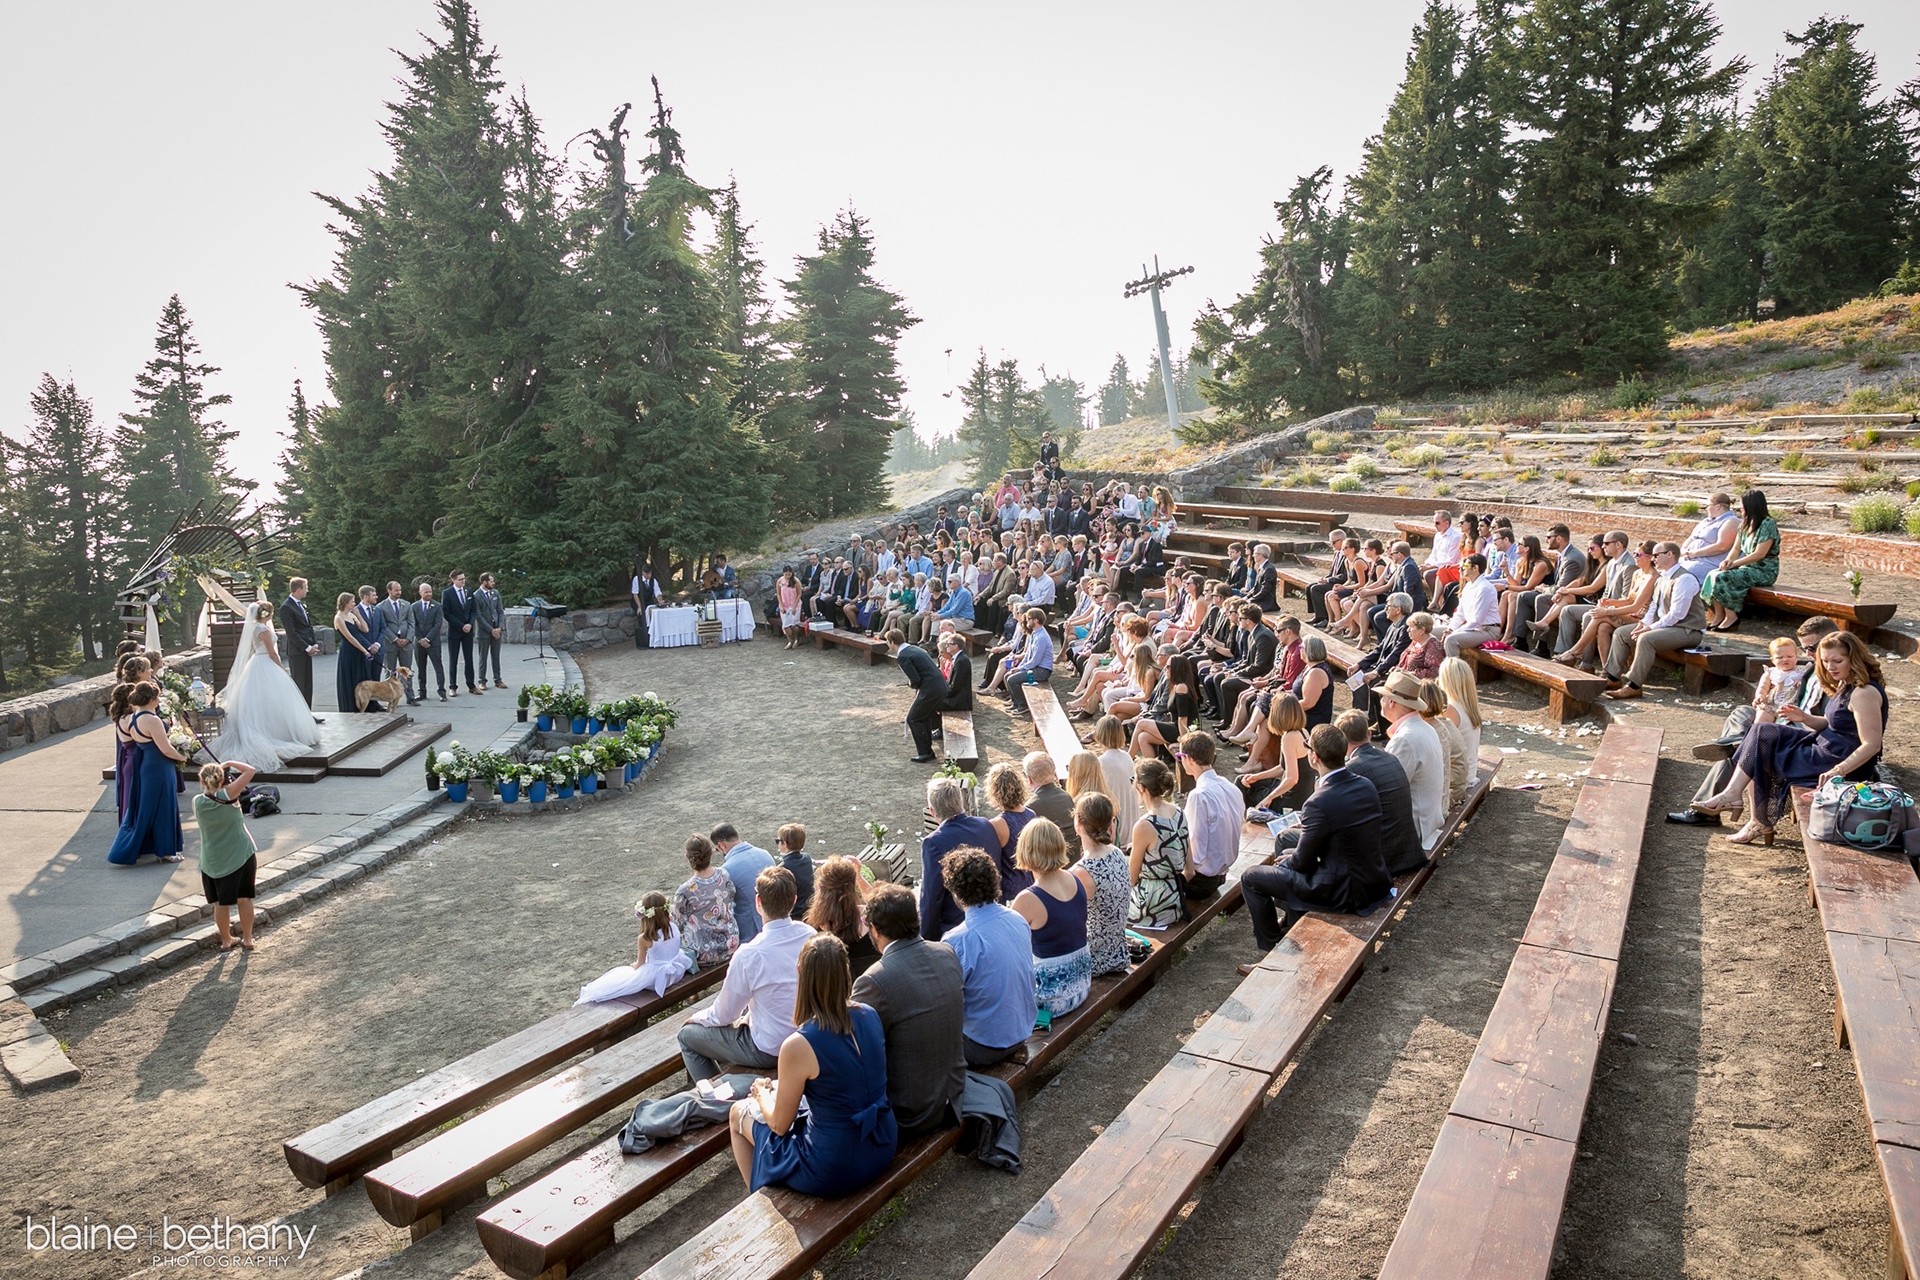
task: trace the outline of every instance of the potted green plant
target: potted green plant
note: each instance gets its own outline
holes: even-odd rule
[[[529,803],[540,804],[546,801],[549,788],[549,772],[542,766],[525,765],[520,769],[520,776],[525,786]]]
[[[457,740],[449,740],[447,751],[438,756],[433,771],[437,780],[445,783],[449,799],[454,803],[465,803],[468,798],[470,782],[475,772],[475,758],[471,753],[462,748]]]
[[[539,732],[548,732],[552,730],[556,706],[561,696],[550,684],[540,684],[523,690],[537,709],[536,727]]]
[[[558,799],[571,799],[574,795],[579,769],[575,753],[578,748],[569,748],[555,753],[548,761],[548,775]]]
[[[441,780],[437,771],[437,764],[438,760],[435,748],[429,743],[425,757],[424,765],[427,788],[431,791],[439,791]]]
[[[524,685],[520,688],[517,698],[517,722],[526,723],[529,717],[530,697],[530,687]]]

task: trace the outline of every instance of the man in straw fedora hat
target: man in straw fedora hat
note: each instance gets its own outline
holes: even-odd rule
[[[1421,682],[1409,672],[1398,670],[1391,672],[1381,687],[1382,713],[1388,724],[1387,752],[1399,760],[1408,777],[1414,819],[1423,848],[1431,850],[1445,821],[1447,804],[1447,770],[1445,749],[1435,729],[1425,721]]]

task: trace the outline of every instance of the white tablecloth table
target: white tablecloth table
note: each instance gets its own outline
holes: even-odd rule
[[[650,646],[658,648],[698,645],[697,626],[701,611],[700,606],[650,606],[646,614]],[[756,624],[750,603],[742,599],[715,601],[722,626],[721,643],[751,639]]]

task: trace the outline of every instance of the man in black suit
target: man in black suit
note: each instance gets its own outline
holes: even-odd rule
[[[1241,694],[1255,681],[1267,676],[1273,667],[1278,648],[1278,637],[1272,627],[1265,624],[1263,609],[1250,601],[1241,610],[1241,625],[1246,634],[1244,656],[1239,662],[1217,673],[1211,680],[1214,706],[1219,709],[1219,718],[1231,719]]]
[[[1070,536],[1070,509],[1063,505],[1060,496],[1056,493],[1047,509],[1045,523],[1047,533],[1051,536]]]
[[[932,734],[940,725],[941,708],[948,691],[947,683],[934,659],[923,649],[906,643],[905,634],[897,627],[888,631],[885,638],[916,696],[905,718],[917,750],[913,763],[933,762]]]
[[[1380,637],[1387,631],[1389,622],[1388,603],[1395,594],[1406,594],[1411,606],[1402,610],[1402,617],[1427,609],[1427,599],[1424,580],[1419,564],[1414,559],[1411,545],[1404,541],[1396,541],[1389,550],[1390,567],[1384,590],[1379,593],[1383,602],[1369,611],[1369,625],[1373,636]]]
[[[918,911],[913,894],[901,885],[879,884],[864,904],[867,928],[882,957],[855,981],[852,998],[874,1009],[883,1025],[886,1050],[887,1094],[903,1140],[958,1124],[959,1103],[967,1081],[964,1044],[964,981],[960,962],[950,945],[920,938]]]
[[[1091,522],[1089,513],[1085,508],[1080,497],[1076,495],[1070,498],[1067,532],[1069,536],[1091,536],[1090,529]]]
[[[1352,578],[1346,554],[1349,549],[1358,552],[1359,540],[1350,538],[1343,529],[1333,529],[1329,536],[1329,545],[1332,552],[1332,562],[1327,573],[1319,580],[1309,584],[1306,590],[1310,620],[1321,626],[1327,625],[1328,620],[1324,602],[1325,594],[1335,586],[1346,585]]]
[[[474,636],[473,597],[467,592],[465,572],[456,570],[451,576],[450,586],[442,595],[442,604],[447,630],[447,648],[448,682],[455,697],[459,692],[461,660],[464,655],[467,673],[467,691],[475,696],[484,692],[476,683]]]
[[[1332,725],[1317,726],[1309,737],[1309,760],[1321,779],[1303,807],[1298,840],[1292,852],[1276,865],[1249,870],[1240,880],[1257,947],[1263,952],[1271,950],[1299,918],[1310,911],[1357,912],[1382,901],[1391,887],[1381,840],[1382,810],[1375,784],[1346,766],[1347,737]],[[1250,975],[1255,965],[1242,964],[1239,972]],[[1282,921],[1276,903],[1286,911]]]
[[[801,584],[801,608],[803,617],[813,615],[813,600],[820,590],[823,582],[823,569],[819,551],[809,551],[807,563],[797,575]]]
[[[1051,432],[1043,431],[1039,451],[1038,459],[1043,466],[1049,479],[1058,480],[1062,476],[1059,461],[1060,452],[1058,444],[1052,440]]]
[[[650,648],[646,609],[664,604],[664,593],[650,566],[643,566],[631,577],[630,589],[636,620],[636,648]]]
[[[319,649],[317,639],[304,603],[309,587],[308,579],[296,577],[290,580],[290,594],[278,609],[278,620],[282,632],[281,647],[282,658],[308,706],[312,706],[312,659]]]
[[[1251,603],[1268,612],[1278,611],[1278,588],[1277,569],[1271,562],[1272,550],[1268,544],[1260,543],[1253,548],[1253,561],[1250,569],[1246,594]]]
[[[948,687],[948,692],[942,703],[942,709],[969,712],[973,708],[971,668],[971,661],[965,642],[956,633],[948,632],[940,635],[937,642],[937,655],[946,665],[945,677]]]
[[[1429,862],[1412,815],[1411,787],[1404,767],[1396,757],[1373,744],[1366,714],[1355,707],[1339,714],[1333,721],[1349,741],[1346,768],[1373,783],[1379,795],[1382,813],[1381,846],[1389,876],[1398,876],[1417,871]]]

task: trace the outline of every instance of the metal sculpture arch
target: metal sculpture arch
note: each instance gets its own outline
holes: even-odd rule
[[[127,639],[147,640],[155,604],[175,580],[175,566],[180,561],[215,561],[201,571],[242,607],[259,599],[285,543],[279,532],[266,530],[260,509],[241,515],[238,497],[203,501],[177,518],[171,529],[117,595],[117,611]],[[215,684],[223,684],[224,666],[219,660],[222,647],[229,662],[232,656],[231,639],[223,646],[219,641],[222,628],[231,632],[239,619],[217,593],[209,597],[215,631]],[[243,575],[232,572],[238,567],[249,571]]]

